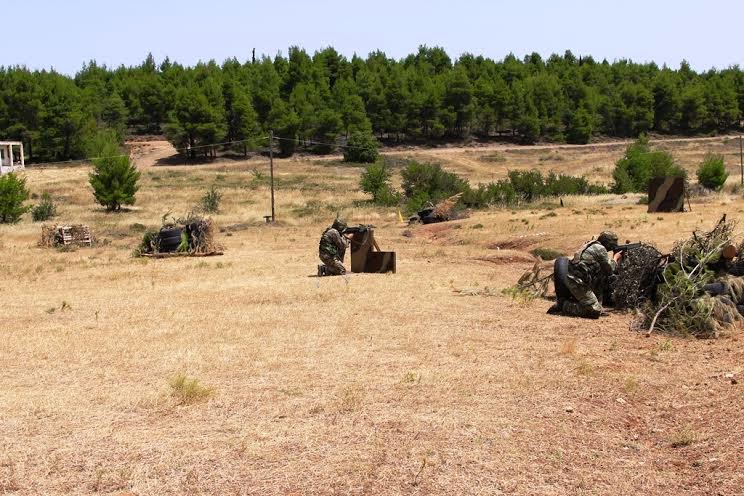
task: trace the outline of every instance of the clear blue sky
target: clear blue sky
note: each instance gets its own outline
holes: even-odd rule
[[[241,62],[250,58],[251,50],[272,56],[296,44],[311,52],[330,45],[348,57],[355,53],[364,56],[377,48],[397,59],[415,51],[420,44],[444,47],[454,59],[465,51],[499,59],[511,52],[520,57],[534,51],[546,57],[570,49],[576,55],[592,55],[598,60],[628,58],[638,62],[651,61],[677,68],[681,60],[687,59],[696,71],[744,64],[744,1],[728,0],[693,1],[689,0],[526,0],[516,1],[452,0],[404,1],[378,0],[358,1],[322,0],[318,1],[160,0],[105,1],[99,0],[2,0],[2,30],[0,36],[0,65],[25,65],[32,69],[53,67],[62,73],[73,74],[90,59],[112,66],[139,64],[151,51],[159,63],[165,56],[186,65],[215,58],[218,62],[235,55]]]

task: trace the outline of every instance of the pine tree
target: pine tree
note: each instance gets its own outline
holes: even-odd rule
[[[106,211],[119,211],[122,205],[133,205],[135,201],[135,195],[139,188],[138,182],[141,174],[130,160],[129,155],[124,153],[118,148],[117,139],[114,133],[110,131],[100,133],[90,142],[88,150],[93,156],[100,157],[93,160],[93,170],[89,176],[89,181],[97,202],[106,207]]]

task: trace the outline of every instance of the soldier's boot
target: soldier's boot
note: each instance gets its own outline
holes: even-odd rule
[[[317,276],[318,274],[318,277],[326,276],[327,275],[326,266],[321,264],[320,263],[317,267],[318,271]]]
[[[594,319],[598,319],[602,312],[601,307],[597,308],[591,305],[583,305],[579,302],[566,300],[563,304],[562,311],[563,315]]]
[[[563,300],[557,300],[547,311],[546,313],[550,315],[554,315],[561,314],[562,312],[563,304]]]

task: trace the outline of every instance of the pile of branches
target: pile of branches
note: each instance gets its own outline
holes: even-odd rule
[[[454,217],[455,208],[459,200],[463,193],[457,193],[457,194],[443,200],[438,203],[434,206],[433,214],[437,217],[446,220],[448,220]]]
[[[224,248],[215,241],[215,224],[211,218],[204,218],[194,217],[189,223],[185,224],[185,230],[189,237],[188,246],[188,250],[193,253],[202,254],[220,251]]]
[[[524,272],[517,282],[515,286],[511,288],[507,288],[507,291],[520,292],[531,296],[531,298],[545,298],[548,292],[550,282],[553,281],[553,269],[552,264],[547,265],[539,257],[533,266],[531,270]]]
[[[732,299],[730,294],[711,295],[706,292],[706,286],[716,279],[715,270],[710,269],[720,261],[723,248],[732,244],[736,222],[727,222],[724,216],[710,232],[693,231],[691,238],[677,242],[663,267],[658,270],[659,283],[656,290],[655,298],[646,302],[642,309],[640,323],[649,334],[655,330],[672,334],[691,335],[700,338],[709,338],[716,337],[722,328],[741,319],[737,306],[739,302]]]

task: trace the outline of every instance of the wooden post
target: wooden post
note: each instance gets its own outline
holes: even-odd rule
[[[274,186],[274,179],[273,156],[273,130],[270,131],[269,142],[270,166],[270,177],[271,199],[271,222],[274,223],[275,221],[275,209]]]
[[[741,133],[739,136],[739,164],[741,167],[741,185],[744,186],[744,151],[742,151],[741,142]]]

